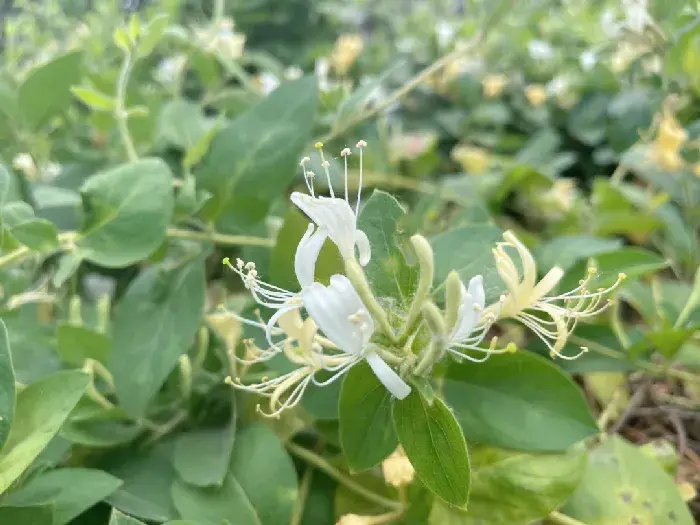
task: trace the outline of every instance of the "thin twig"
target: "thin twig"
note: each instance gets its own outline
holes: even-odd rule
[[[290,442],[285,445],[291,453],[302,459],[320,470],[343,485],[350,490],[363,497],[367,500],[378,504],[393,510],[402,510],[403,508],[400,502],[385,497],[375,493],[367,489],[333,466],[322,457],[307,449]]]
[[[618,432],[625,424],[630,417],[644,400],[650,385],[651,385],[651,380],[647,378],[634,393],[624,411],[614,424],[609,429],[607,433],[612,435]]]
[[[547,519],[552,523],[559,525],[586,525],[585,523],[575,519],[562,513],[557,511],[553,511],[548,515]]]

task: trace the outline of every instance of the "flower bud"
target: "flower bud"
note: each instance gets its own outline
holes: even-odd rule
[[[452,330],[454,327],[457,320],[460,306],[462,303],[462,290],[463,286],[458,272],[452,270],[448,275],[446,282],[445,322],[447,330]]]
[[[422,306],[422,314],[428,326],[434,337],[439,338],[444,338],[447,334],[447,330],[445,321],[440,311],[432,301],[426,301]]]
[[[411,483],[415,476],[415,470],[400,444],[395,451],[382,463],[382,469],[385,480],[391,485],[397,488]]]
[[[373,516],[365,516],[353,514],[344,514],[336,523],[336,525],[371,525]]]

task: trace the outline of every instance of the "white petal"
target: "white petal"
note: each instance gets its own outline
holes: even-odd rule
[[[374,352],[370,352],[366,354],[365,358],[379,380],[393,396],[401,400],[408,396],[411,391],[411,387],[405,382],[401,378],[396,372],[383,361],[379,355]]]
[[[315,197],[299,192],[293,192],[290,199],[320,228],[326,229],[328,236],[337,246],[343,259],[349,259],[354,257],[356,218],[354,213],[349,204],[343,199],[337,198]]]
[[[485,293],[483,285],[483,278],[480,274],[470,279],[467,292],[472,296],[476,305],[483,309],[485,305]]]
[[[371,248],[369,240],[367,236],[363,231],[358,229],[355,234],[355,240],[359,254],[359,261],[362,266],[366,266],[369,262],[371,258]]]
[[[307,228],[307,230],[299,243],[296,251],[294,264],[295,266],[295,271],[298,281],[302,287],[310,286],[314,282],[315,272],[315,265],[320,251],[327,237],[326,229],[320,228],[314,233],[314,226],[311,222]]]
[[[308,313],[322,332],[335,344],[345,352],[359,354],[369,341],[374,329],[374,324],[359,296],[348,279],[342,275],[332,275],[330,286],[325,286],[320,283],[315,283],[301,291],[302,299]],[[360,323],[351,321],[351,316],[355,316],[359,312],[362,318]]]

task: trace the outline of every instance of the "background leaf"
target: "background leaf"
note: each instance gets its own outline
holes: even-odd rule
[[[8,437],[13,419],[15,410],[15,378],[10,347],[9,338],[5,324],[0,318],[0,452]]]
[[[665,523],[677,525],[691,525],[694,521],[673,481],[655,461],[618,436],[610,436],[590,452],[587,471],[578,488],[564,508],[563,512],[590,525],[605,525],[613,523]]]
[[[400,222],[406,212],[394,197],[376,189],[361,209],[357,222],[358,229],[362,230],[368,237],[372,251],[370,263],[365,267],[365,271],[376,295],[380,297],[390,297],[397,301],[399,305],[408,304],[417,284],[417,268],[408,266],[400,248],[405,240],[402,236]]]
[[[88,376],[80,371],[67,371],[56,373],[29,386],[18,394],[14,420],[9,436],[0,454],[0,493],[4,492],[30,465],[58,431],[70,412],[81,397],[88,382]]]
[[[199,326],[203,314],[204,302],[204,262],[202,257],[172,269],[165,265],[147,269],[133,282],[115,309],[113,333],[114,337],[113,349],[109,367],[114,377],[117,394],[121,406],[129,413],[136,416],[143,414],[148,404],[176,364],[179,356],[187,351]]]
[[[467,438],[471,441],[521,450],[536,451],[554,451],[563,450],[575,443],[599,432],[596,423],[581,392],[572,380],[544,358],[527,352],[519,352],[515,354],[496,355],[482,363],[465,362],[461,364],[451,364],[445,377],[443,388],[446,401],[453,410]]]
[[[80,468],[62,468],[43,473],[31,479],[19,490],[10,494],[7,500],[11,505],[22,506],[42,505],[48,501],[52,504],[54,525],[65,525],[84,511],[114,492],[121,484],[120,480],[100,470]]]
[[[285,83],[251,109],[236,119],[215,137],[197,175],[202,188],[212,193],[212,199],[206,203],[202,214],[208,219],[216,222],[218,229],[225,231],[235,231],[263,219],[272,200],[293,181],[298,171],[296,167],[303,148],[310,139],[311,127],[317,104],[317,87],[314,77],[305,77],[296,81]]]
[[[149,158],[122,165],[90,177],[82,187],[81,192],[86,219],[76,244],[83,258],[107,267],[122,267],[146,258],[160,246],[164,239],[166,230],[171,218],[173,207],[172,175],[166,164],[161,159]]]

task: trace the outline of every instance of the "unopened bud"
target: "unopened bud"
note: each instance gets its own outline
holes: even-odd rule
[[[373,520],[373,516],[365,516],[353,514],[344,514],[336,523],[336,525],[371,525]]]
[[[446,326],[448,330],[452,330],[456,324],[460,307],[462,303],[462,294],[463,286],[458,272],[453,270],[448,275],[446,282],[446,289],[445,318]]]
[[[422,314],[430,330],[435,337],[442,338],[446,337],[447,331],[445,321],[439,309],[433,302],[428,300],[423,303],[422,308]]]
[[[397,488],[410,484],[414,480],[415,474],[415,470],[400,444],[395,451],[382,463],[382,469],[385,480],[391,485]]]

